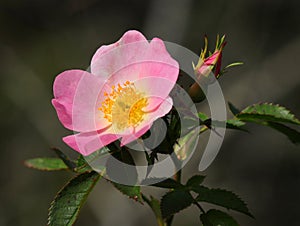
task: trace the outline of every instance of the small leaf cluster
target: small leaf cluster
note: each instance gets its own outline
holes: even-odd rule
[[[151,182],[160,181],[151,185],[152,186],[166,189],[170,189],[166,194],[162,196],[160,200],[150,196],[150,198],[140,192],[140,186],[129,186],[117,184],[114,183],[115,187],[124,194],[132,198],[133,198],[132,192],[134,192],[136,200],[141,201],[139,195],[141,195],[143,201],[147,203],[153,211],[159,224],[163,226],[169,225],[177,213],[191,206],[195,206],[199,208],[200,212],[200,220],[204,226],[215,226],[219,225],[226,226],[237,226],[238,224],[229,214],[219,209],[210,209],[206,211],[201,207],[201,203],[207,203],[215,205],[218,208],[224,208],[228,210],[233,210],[244,214],[248,216],[253,217],[244,201],[237,195],[230,191],[222,189],[212,189],[202,185],[202,184],[206,176],[199,175],[195,175],[188,180],[186,184],[183,184],[173,179],[169,178],[162,180],[162,178],[155,178],[147,179],[147,183]]]
[[[47,225],[52,226],[70,226],[74,224],[78,217],[81,209],[83,206],[89,194],[102,176],[104,172],[100,173],[96,172],[89,166],[84,157],[80,155],[77,160],[71,160],[61,151],[55,148],[54,150],[58,157],[59,158],[37,158],[26,160],[24,163],[27,167],[38,170],[45,171],[58,171],[67,170],[76,173],[76,174],[57,194],[51,203],[48,214],[48,220]],[[141,190],[140,186],[129,186],[111,182],[115,188],[125,195],[132,199],[141,203],[143,202]]]
[[[158,217],[160,216],[164,219],[170,219],[177,213],[193,205],[199,208],[200,212],[200,219],[203,225],[219,225],[234,226],[238,224],[231,216],[219,209],[211,209],[206,212],[200,203],[208,203],[216,205],[218,208],[222,207],[228,210],[233,210],[247,215],[253,217],[244,201],[235,194],[233,192],[222,189],[212,189],[207,187],[202,184],[206,176],[196,175],[188,180],[186,184],[182,184],[174,180],[169,178],[165,180],[152,185],[157,187],[170,189],[170,191],[163,195],[160,202],[160,211]]]
[[[163,225],[177,213],[193,205],[197,206],[200,210],[200,220],[205,225],[216,225],[224,221],[228,225],[234,225],[235,220],[226,213],[215,209],[205,211],[199,204],[204,202],[213,204],[220,207],[223,207],[229,210],[233,210],[252,216],[246,205],[238,196],[231,192],[221,189],[211,189],[202,185],[205,176],[197,175],[190,178],[185,185],[173,179],[169,178],[164,179],[160,178],[152,178],[148,179],[147,183],[151,182],[153,186],[170,190],[159,200],[151,196],[149,198],[141,192],[141,186],[129,186],[111,182],[116,189],[128,197],[143,204],[145,202],[150,206],[159,222]],[[102,175],[92,170],[88,165],[82,155],[77,160],[73,161],[56,148],[55,151],[60,158],[36,158],[25,161],[25,165],[31,168],[39,170],[48,171],[68,170],[77,173],[57,194],[50,206],[48,216],[48,226],[54,226],[73,225],[79,215],[80,211],[86,200],[89,194]]]

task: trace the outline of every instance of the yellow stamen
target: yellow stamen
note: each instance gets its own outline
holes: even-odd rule
[[[144,95],[144,93],[137,91],[133,83],[126,81],[123,85],[117,84],[117,90],[115,85],[111,85],[111,93],[104,92],[103,94],[106,98],[102,103],[101,108],[97,108],[104,113],[104,118],[111,122],[115,129],[119,130],[123,130],[130,127],[135,127],[141,123],[144,119],[145,112],[142,109],[148,105],[148,99]]]

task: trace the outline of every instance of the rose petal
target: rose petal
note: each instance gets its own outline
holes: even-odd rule
[[[53,89],[55,98],[51,101],[56,110],[59,118],[62,124],[67,128],[71,130],[82,132],[93,131],[101,129],[110,125],[107,120],[103,118],[103,113],[98,110],[99,104],[99,94],[104,85],[103,81],[87,72],[79,70],[71,70],[60,73],[55,79]]]
[[[129,65],[133,64],[142,59],[141,56],[144,56],[143,51],[146,51],[149,44],[145,37],[139,32],[134,30],[132,30],[125,33],[116,43],[106,46],[102,46],[97,50],[92,59],[91,64],[91,71],[93,75],[104,77],[102,78],[107,78],[114,74],[125,67]]]
[[[145,53],[147,54],[144,58],[148,61],[143,68],[143,70],[140,75],[140,78],[147,77],[161,77],[167,79],[171,82],[175,83],[178,77],[179,71],[179,65],[177,61],[172,58],[166,49],[164,42],[160,39],[158,38],[154,38],[150,43],[149,50]]]
[[[136,63],[123,68],[117,72],[113,74],[107,79],[106,84],[110,87],[113,85],[117,86],[118,84],[122,85],[127,81],[131,82],[137,80],[139,77],[141,69],[142,66],[143,68],[143,63]]]
[[[177,61],[174,60],[167,51],[162,40],[155,38],[149,43],[141,33],[137,31],[127,31],[120,40],[115,43],[108,46],[104,46],[100,47],[92,58],[91,69],[92,74],[99,76],[105,79],[121,82],[131,79],[131,76],[146,77],[163,77],[172,81],[176,81],[178,76],[179,68]]]
[[[174,86],[176,81],[171,81],[165,78],[158,77],[154,78],[148,77],[144,77],[146,78],[139,79],[135,81],[134,80],[134,85],[138,91],[144,93],[146,98],[148,98],[148,104],[143,110],[147,112],[155,110],[169,95]]]
[[[59,101],[56,99],[52,99],[52,104],[56,110],[58,117],[60,121],[64,126],[65,127],[71,130],[73,130],[72,121],[72,104],[70,104],[67,100],[61,99]]]
[[[159,118],[164,116],[168,113],[169,113],[173,106],[173,101],[171,97],[167,97],[155,111],[147,113],[147,116],[151,121],[152,122]]]
[[[120,136],[113,134],[102,134],[98,132],[100,131],[93,131],[95,132],[81,133],[80,133],[73,135],[68,136],[63,138],[63,141],[72,148],[81,154],[85,156],[89,155],[110,143],[120,138],[118,137]]]

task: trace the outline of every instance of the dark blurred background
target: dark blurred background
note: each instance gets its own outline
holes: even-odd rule
[[[23,0],[1,0],[0,5],[0,88],[1,157],[0,192],[0,225],[40,226],[46,224],[48,207],[55,194],[72,174],[66,172],[60,173],[40,172],[25,168],[22,161],[29,158],[54,155],[49,148],[53,146],[61,147],[66,153],[75,156],[74,152],[61,142],[61,137],[71,133],[62,127],[50,102],[52,95],[52,84],[56,75],[63,70],[75,68],[86,69],[93,54],[100,45],[114,42],[120,38],[125,31],[132,29],[140,30],[148,39],[159,37],[164,40],[181,44],[198,54],[203,44],[203,38],[206,33],[212,45],[217,34],[226,34],[228,42],[224,55],[224,65],[236,61],[243,61],[245,65],[233,69],[220,80],[225,98],[241,108],[260,101],[280,103],[291,109],[296,115],[300,116],[299,96],[300,82],[299,61],[300,49],[300,2],[289,0],[263,0],[241,1],[235,0],[223,1],[219,0],[205,1],[187,0],[183,1],[157,0],[140,1],[136,0],[121,1],[71,0]],[[247,202],[256,219],[254,220],[240,214],[232,213],[244,226],[287,225],[300,225],[299,211],[300,193],[300,148],[289,142],[285,136],[269,129],[250,125],[250,134],[238,132],[228,132],[221,150],[215,161],[203,174],[208,175],[206,181],[208,185],[235,191]],[[113,189],[110,184],[102,181],[96,187],[89,198],[76,225],[122,226],[155,225],[154,216],[148,208],[126,198]],[[173,226],[188,225],[199,225],[198,210],[193,207],[177,215]],[[184,169],[184,180],[197,171],[199,160],[195,157]]]

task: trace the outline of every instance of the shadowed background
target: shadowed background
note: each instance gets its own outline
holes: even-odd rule
[[[75,153],[61,141],[61,137],[70,133],[61,125],[51,104],[53,80],[57,74],[65,70],[75,68],[86,69],[94,52],[101,45],[115,42],[129,29],[138,29],[149,39],[159,37],[164,40],[181,44],[198,54],[203,44],[203,38],[206,33],[212,45],[217,34],[226,34],[228,42],[224,54],[224,65],[236,61],[244,61],[244,66],[233,69],[220,80],[225,98],[241,108],[258,101],[281,103],[300,116],[299,96],[300,82],[299,62],[300,48],[300,2],[290,0],[214,1],[175,1],[161,0],[143,1],[131,0],[127,1],[65,0],[24,1],[10,0],[1,0],[0,5],[0,65],[1,69],[0,92],[1,153],[0,212],[0,225],[45,225],[49,205],[55,194],[71,176],[71,172],[51,173],[40,172],[25,168],[22,162],[28,158],[54,155],[49,148],[56,145],[75,158]],[[213,164],[203,174],[208,175],[206,181],[209,186],[226,188],[237,193],[245,200],[256,219],[233,213],[240,223],[245,226],[286,225],[299,225],[300,179],[300,149],[289,142],[286,137],[270,129],[256,126],[250,126],[251,133],[228,132],[220,152]],[[148,207],[139,204],[118,193],[108,182],[101,181],[91,194],[76,225],[97,225],[102,226],[121,225],[126,226],[155,225],[155,219]],[[199,225],[199,214],[197,209],[193,207],[183,211],[176,217],[174,226],[187,225]],[[199,153],[184,169],[184,180],[197,172]]]

